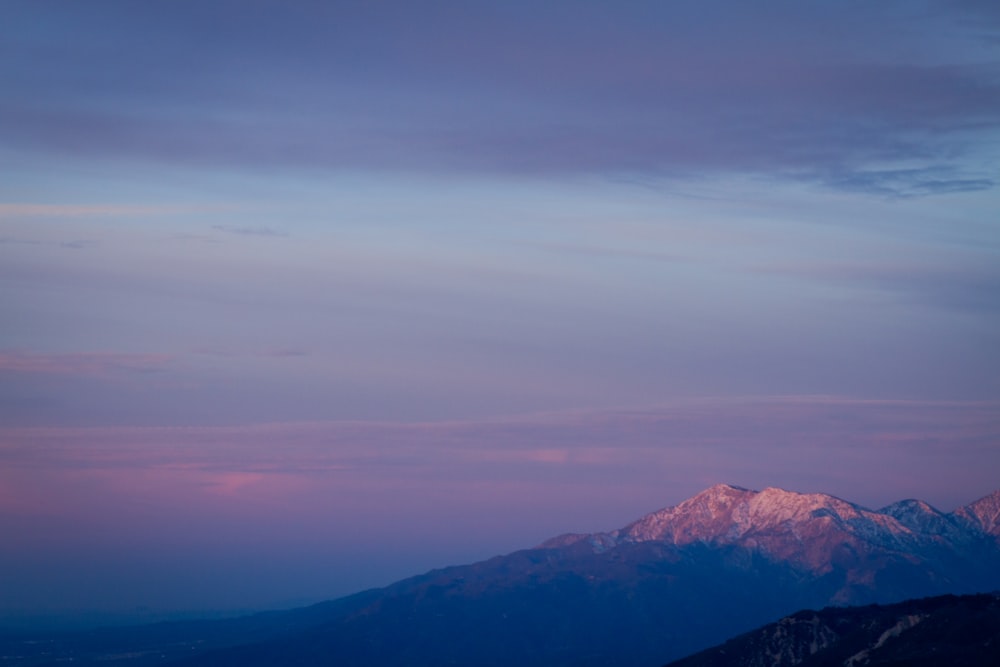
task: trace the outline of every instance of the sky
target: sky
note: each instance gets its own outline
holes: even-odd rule
[[[0,620],[50,613],[261,609],[320,601],[424,571],[532,546],[560,532],[611,530],[719,482],[833,494],[872,508],[916,496],[948,512],[1000,486],[1000,4],[975,1],[797,2],[498,2],[8,1],[0,7],[0,609]]]

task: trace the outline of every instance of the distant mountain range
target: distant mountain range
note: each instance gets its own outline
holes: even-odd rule
[[[724,644],[672,663],[666,667],[831,667],[941,667],[995,667],[1000,664],[1000,594],[982,594],[963,596],[945,596],[913,600],[886,606],[876,605],[800,612],[730,640]]]
[[[342,665],[388,665],[651,666],[682,657],[800,609],[837,605],[881,603],[948,593],[971,593],[1000,589],[1000,490],[947,515],[920,501],[907,500],[873,511],[828,495],[795,493],[774,488],[757,491],[719,484],[674,507],[655,512],[609,533],[560,535],[536,547],[469,565],[436,570],[392,585],[309,608],[227,621],[161,625],[146,629],[146,640],[136,640],[138,629],[112,634],[89,633],[86,651],[79,649],[82,635],[49,646],[50,657],[74,657],[74,665],[105,663],[109,651],[117,651],[117,665],[180,663],[187,666]],[[39,665],[48,663],[6,660],[5,665]],[[0,656],[14,649],[27,653],[24,645],[10,649],[0,642]]]

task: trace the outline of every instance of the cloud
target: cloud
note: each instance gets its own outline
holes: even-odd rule
[[[151,215],[158,215],[188,211],[190,207],[178,206],[150,206],[107,204],[86,205],[82,204],[50,204],[28,203],[0,203],[0,218],[49,217],[57,218],[70,217],[146,216]]]
[[[776,265],[751,269],[756,272],[791,276],[808,280],[838,284],[895,295],[901,300],[929,305],[934,307],[996,315],[1000,315],[1000,270],[996,266],[968,263],[963,266],[942,266],[922,264],[875,264],[859,262],[819,263],[807,265]]]
[[[660,262],[684,262],[691,260],[680,253],[670,253],[628,248],[615,248],[593,244],[589,244],[562,242],[538,242],[522,241],[518,245],[537,249],[556,254],[569,254],[592,258],[617,258],[646,260]]]
[[[981,191],[992,189],[997,184],[994,180],[987,178],[966,178],[954,170],[937,167],[935,168],[875,170],[861,170],[831,175],[821,179],[828,186],[836,189],[897,198],[906,198],[940,194]]]
[[[226,358],[247,357],[266,359],[281,359],[305,357],[310,355],[309,351],[296,347],[266,347],[256,348],[209,346],[201,346],[191,349],[193,353]]]
[[[17,245],[58,247],[70,249],[82,249],[96,245],[99,241],[93,240],[81,239],[61,241],[42,241],[31,239],[12,237],[0,237],[0,245]]]
[[[208,482],[210,492],[226,496],[233,496],[245,491],[247,486],[252,486],[259,483],[265,479],[264,475],[259,473],[245,472],[240,472],[228,472],[217,474],[210,478]]]
[[[18,78],[0,110],[0,140],[16,149],[93,158],[129,158],[250,168],[365,169],[455,173],[700,175],[723,172],[794,174],[830,187],[897,196],[919,196],[994,187],[990,164],[969,165],[984,154],[984,140],[1000,126],[1000,88],[996,54],[987,46],[971,52],[968,37],[981,32],[980,5],[943,4],[932,13],[893,1],[841,7],[788,2],[770,13],[736,3],[636,3],[591,7],[459,4],[448,8],[448,21],[402,4],[378,13],[363,6],[293,10],[265,3],[258,12],[224,18],[241,26],[222,35],[191,28],[211,21],[178,21],[183,11],[162,15],[151,31],[148,17],[118,8],[113,16],[74,14],[78,30],[63,36],[81,57],[72,63],[51,57],[51,48],[22,36],[24,48],[50,56],[32,59],[34,76]],[[222,231],[270,236],[273,229],[232,227]],[[110,38],[119,49],[90,48]],[[898,166],[914,162],[921,166],[907,175]],[[241,53],[239,70],[233,69],[231,53]],[[204,10],[219,14],[226,2]]]
[[[243,236],[266,237],[280,237],[278,238],[288,237],[288,233],[267,227],[246,227],[218,224],[220,225],[213,225],[212,229],[230,234]]]
[[[164,370],[172,359],[169,355],[159,354],[138,354],[103,352],[95,352],[48,354],[7,350],[0,352],[0,373],[5,373],[105,377],[121,373],[142,374],[158,372]]]

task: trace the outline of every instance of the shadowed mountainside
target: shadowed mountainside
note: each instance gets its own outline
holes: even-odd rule
[[[935,667],[941,665],[956,667],[993,667],[1000,664],[1000,593],[966,596],[945,596],[907,601],[891,605],[824,609],[820,611],[802,611],[728,641],[721,645],[672,663],[666,667],[770,667],[781,664],[790,667],[845,667],[880,666]]]

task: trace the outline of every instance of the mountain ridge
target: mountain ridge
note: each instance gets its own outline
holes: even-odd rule
[[[772,487],[757,491],[729,484],[717,484],[680,503],[652,512],[618,530],[588,534],[572,533],[557,536],[541,543],[535,548],[559,548],[586,541],[598,552],[629,542],[662,542],[681,546],[698,542],[713,545],[736,544],[765,551],[778,558],[823,574],[831,569],[831,541],[849,545],[856,553],[879,549],[901,552],[979,541],[991,536],[1000,541],[1000,489],[949,513],[941,512],[924,501],[913,499],[898,501],[878,510],[872,510],[832,495],[820,493],[800,493]]]
[[[984,532],[991,535],[1000,541],[1000,488],[990,494],[956,510],[953,514],[965,520],[974,525]]]

